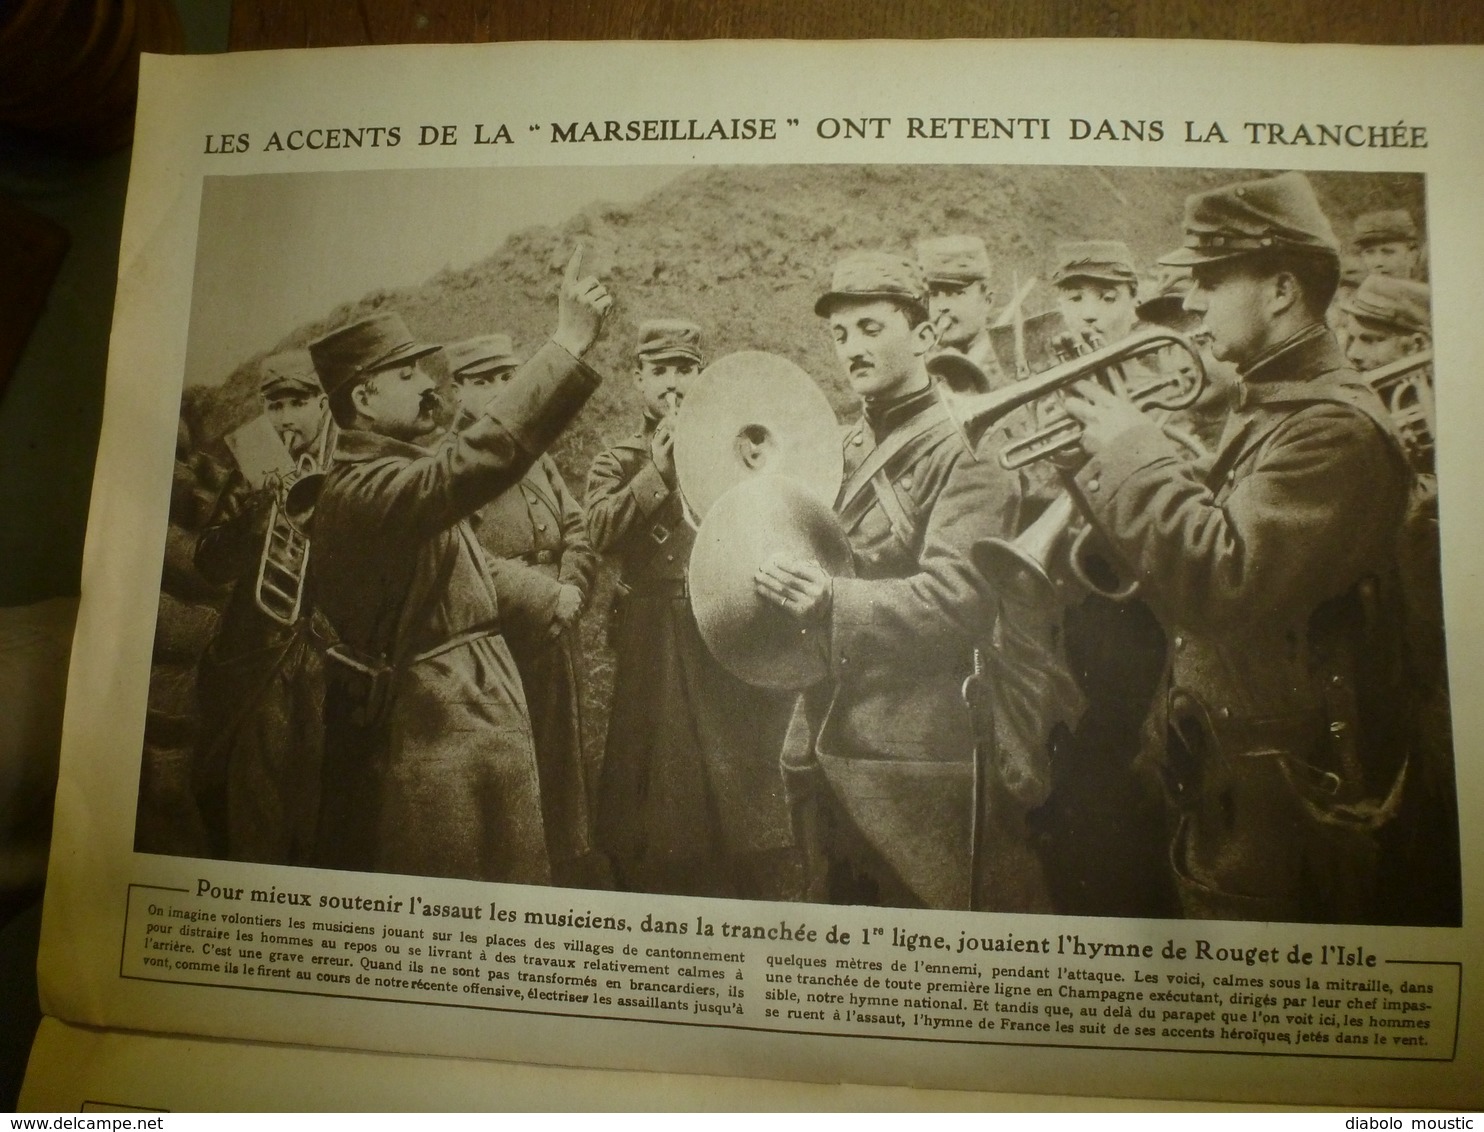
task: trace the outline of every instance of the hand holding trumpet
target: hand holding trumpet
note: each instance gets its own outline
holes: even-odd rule
[[[1150,417],[1127,397],[1110,391],[1093,377],[1077,383],[1063,398],[1063,409],[1082,427],[1078,445],[1090,456],[1095,456],[1125,442],[1124,435],[1136,429],[1159,429]]]

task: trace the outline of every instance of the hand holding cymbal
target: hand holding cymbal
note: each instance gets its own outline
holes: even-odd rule
[[[821,623],[827,619],[831,607],[832,578],[816,561],[778,552],[763,561],[755,575],[756,590],[760,596],[785,610],[801,622]]]

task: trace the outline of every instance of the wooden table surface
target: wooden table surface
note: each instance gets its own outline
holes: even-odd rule
[[[547,4],[483,0],[233,0],[230,40],[231,50],[364,44],[554,40],[750,38],[922,38],[1129,37],[1414,44],[1484,43],[1484,4],[1477,0],[1165,0],[551,0]]]

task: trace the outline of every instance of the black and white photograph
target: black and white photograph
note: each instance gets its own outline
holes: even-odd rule
[[[1423,174],[1059,165],[776,164],[356,170],[204,177],[134,837],[137,853],[576,889],[800,903],[1130,918],[1453,926],[1462,921],[1458,812],[1442,610],[1427,201]]]

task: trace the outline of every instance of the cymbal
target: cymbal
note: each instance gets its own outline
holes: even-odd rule
[[[777,554],[817,561],[832,576],[851,576],[854,571],[849,542],[832,508],[791,477],[767,473],[747,477],[716,500],[699,526],[690,560],[689,585],[692,608],[701,636],[717,661],[742,681],[759,687],[799,690],[828,677],[830,669],[824,630],[809,632],[788,613],[757,594],[753,578],[763,562]]]
[[[681,493],[692,514],[701,519],[725,492],[742,481],[760,475],[781,475],[794,479],[827,507],[832,506],[844,473],[839,425],[824,393],[802,368],[782,357],[759,351],[743,351],[724,356],[705,368],[679,407],[675,424],[674,460]]]

